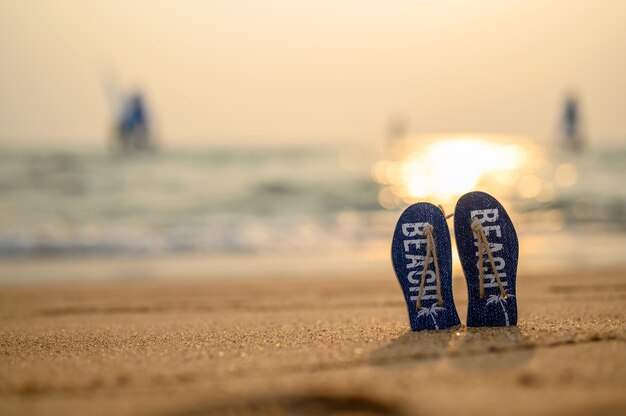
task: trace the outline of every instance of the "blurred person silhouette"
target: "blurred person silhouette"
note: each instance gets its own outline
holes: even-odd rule
[[[396,114],[389,119],[387,124],[385,146],[385,151],[388,157],[394,158],[397,157],[402,156],[403,148],[403,142],[407,139],[409,130],[409,121],[407,117],[400,114]]]
[[[582,123],[580,105],[578,97],[573,93],[569,93],[565,98],[563,106],[563,112],[561,120],[561,125],[563,141],[563,146],[567,149],[574,151],[578,151],[582,150],[584,143],[584,133]]]

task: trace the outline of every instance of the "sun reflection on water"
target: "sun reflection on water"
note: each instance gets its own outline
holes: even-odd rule
[[[541,182],[537,180],[537,173],[544,160],[537,147],[529,139],[507,136],[484,136],[433,136],[402,140],[389,149],[389,157],[379,162],[374,166],[372,174],[374,178],[381,186],[379,201],[382,207],[390,208],[425,200],[445,205],[467,192],[479,189],[498,195],[508,194],[515,190],[521,198],[535,197],[541,193]]]

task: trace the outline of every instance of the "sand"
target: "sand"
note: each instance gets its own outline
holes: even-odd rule
[[[490,413],[551,415],[626,414],[626,269],[600,270],[520,275],[518,280],[519,326],[410,333],[400,290],[390,271],[385,273],[348,273],[287,279],[168,280],[4,287],[0,292],[0,414],[13,415],[99,414],[106,415],[339,414],[346,412],[369,415],[438,414],[465,415]],[[464,323],[466,303],[465,282],[455,278],[453,284],[458,308]]]

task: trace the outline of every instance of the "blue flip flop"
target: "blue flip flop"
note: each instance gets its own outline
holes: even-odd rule
[[[516,278],[519,250],[518,239],[512,221],[504,208],[494,197],[482,192],[471,192],[461,197],[457,203],[454,215],[455,236],[460,259],[467,283],[468,291],[468,314],[467,323],[468,327],[517,325]]]
[[[408,207],[401,215],[396,226],[392,242],[391,256],[395,272],[403,292],[408,311],[410,326],[413,331],[444,329],[460,325],[460,321],[455,306],[452,291],[452,264],[450,235],[444,214],[439,208],[429,203],[418,203]],[[427,279],[421,279],[425,272]]]

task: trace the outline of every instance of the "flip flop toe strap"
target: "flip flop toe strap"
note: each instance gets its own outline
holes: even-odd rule
[[[485,295],[484,284],[484,253],[486,253],[495,278],[498,284],[501,296],[505,299],[507,299],[507,293],[500,279],[491,250],[491,248],[482,225],[478,219],[474,218],[471,225],[471,229],[476,236],[478,245],[478,259],[477,266],[479,273],[479,283],[480,299],[484,299]]]
[[[437,297],[439,306],[442,306],[444,303],[441,291],[440,274],[438,260],[435,241],[433,236],[434,228],[431,224],[426,224],[423,229],[423,234],[426,238],[426,251],[420,284],[419,293],[416,302],[417,311],[421,309],[421,302],[424,292],[427,271],[430,260],[432,258],[434,265],[436,280]]]

